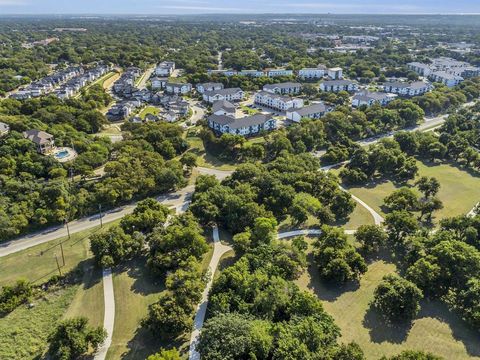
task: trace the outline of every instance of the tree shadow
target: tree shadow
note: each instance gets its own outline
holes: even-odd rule
[[[144,326],[137,327],[137,329],[133,338],[128,342],[127,346],[128,350],[119,357],[123,360],[132,360],[145,359],[150,355],[160,351],[162,347],[168,349],[174,347],[178,348],[182,357],[185,357],[188,352],[188,339],[183,337],[172,340],[165,340],[161,339]]]
[[[365,328],[369,330],[370,340],[375,343],[379,343],[388,342],[397,344],[401,344],[405,341],[412,326],[412,322],[399,323],[395,324],[388,324],[374,308],[370,306],[365,315],[362,323]]]
[[[116,267],[114,271],[117,275],[126,272],[130,278],[134,279],[133,283],[131,287],[131,291],[136,294],[140,294],[144,296],[161,292],[165,290],[165,277],[153,274],[149,269],[147,265],[147,261],[145,257],[138,257],[128,261],[121,265]]]
[[[446,304],[439,300],[430,301],[424,300],[421,303],[421,310],[417,318],[433,318],[448,325],[452,332],[452,335],[454,339],[463,343],[467,352],[471,356],[480,356],[480,332],[468,326],[468,324],[456,313],[449,310]]]
[[[314,255],[311,253],[307,255],[307,260],[308,266],[307,270],[310,276],[309,282],[306,287],[315,293],[318,298],[324,301],[332,302],[342,295],[348,292],[353,292],[357,291],[360,285],[358,281],[354,281],[341,285],[329,283],[323,280],[320,275],[318,268],[314,260]]]

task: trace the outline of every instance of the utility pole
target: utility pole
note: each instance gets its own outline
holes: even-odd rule
[[[99,204],[99,209],[100,223],[101,229],[103,226],[103,221],[102,217],[103,217],[102,213],[101,204]]]
[[[58,255],[54,254],[57,266],[59,273],[60,276],[62,276],[61,270],[60,267],[57,256]]]
[[[68,221],[66,218],[64,221],[66,227],[68,238],[69,241],[71,238],[70,232],[69,229]]]

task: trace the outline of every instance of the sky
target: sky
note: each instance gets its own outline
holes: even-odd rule
[[[480,0],[361,0],[244,0],[0,0],[0,14],[150,14],[154,15],[171,14],[200,14],[223,13],[307,13],[380,14],[444,14],[448,13],[463,14],[480,14]]]

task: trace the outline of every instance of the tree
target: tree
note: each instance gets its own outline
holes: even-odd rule
[[[415,211],[418,207],[418,202],[417,195],[410,189],[406,187],[403,187],[393,192],[384,199],[385,206],[392,211],[398,211],[402,210],[407,211]]]
[[[395,322],[410,321],[417,315],[420,308],[419,303],[423,295],[421,290],[413,283],[407,280],[401,278],[395,275],[387,275],[382,280],[382,281],[375,290],[372,304],[388,322]]]
[[[90,248],[95,257],[96,263],[104,267],[110,267],[130,258],[140,253],[143,248],[144,239],[143,235],[137,232],[132,235],[126,234],[120,226],[115,226],[106,231],[107,232],[92,235],[90,239]]]
[[[166,221],[168,216],[171,212],[165,205],[163,205],[153,198],[147,198],[147,199],[140,201],[137,205],[132,214],[125,215],[121,220],[120,225],[126,234],[132,234],[136,231],[140,231],[147,234],[153,231],[156,226],[163,227]]]
[[[185,155],[184,153],[180,159],[180,162],[186,167],[189,172],[191,172],[192,169],[197,166],[198,158],[194,153],[190,152],[186,152]]]
[[[423,194],[424,194],[425,198],[429,198],[436,195],[438,192],[440,188],[440,182],[434,177],[430,177],[430,178],[423,176],[416,183],[416,185]]]
[[[394,211],[386,216],[385,222],[389,239],[395,244],[401,243],[405,238],[407,236],[413,234],[417,231],[419,227],[418,222],[413,215],[403,209],[402,211]]]
[[[272,349],[273,341],[271,326],[269,322],[262,320],[255,320],[247,316],[231,313],[233,314],[220,314],[208,320],[205,324],[202,330],[197,348],[203,360],[244,359],[250,358],[261,359],[267,359]]]
[[[385,245],[387,239],[387,235],[381,226],[377,225],[361,225],[357,230],[355,234],[356,239],[362,246],[363,251],[366,253],[373,253],[378,251],[381,246]]]
[[[442,360],[444,359],[440,357],[430,353],[426,353],[421,351],[416,351],[406,350],[397,355],[392,356],[387,358],[388,357],[383,356],[380,360]]]
[[[443,204],[442,201],[435,197],[433,198],[428,198],[423,201],[420,201],[420,206],[419,206],[421,214],[420,215],[420,219],[421,219],[426,215],[427,215],[427,219],[430,223],[434,211],[435,211],[439,210],[443,208]]]
[[[0,315],[6,314],[12,311],[20,305],[29,301],[29,300],[33,294],[33,287],[28,281],[21,279],[22,280],[17,280],[15,284],[11,286],[10,285],[6,285],[1,288],[0,297]]]
[[[305,193],[299,193],[294,197],[292,205],[289,212],[292,217],[295,221],[297,226],[304,223],[308,220],[308,215],[314,215],[318,213],[322,206],[319,200],[309,194]]]
[[[108,333],[101,327],[97,327],[95,328],[88,325],[88,319],[84,317],[78,317],[65,320],[59,323],[54,331],[49,337],[50,346],[48,352],[53,359],[64,360],[73,360],[77,359],[81,356],[87,354],[91,347],[95,352],[106,338]]]
[[[160,349],[159,353],[154,354],[149,356],[146,360],[181,360],[180,352],[175,348],[173,348],[169,350],[164,349]]]

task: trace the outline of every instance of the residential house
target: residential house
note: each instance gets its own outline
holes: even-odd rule
[[[243,90],[239,88],[228,88],[222,89],[217,90],[207,91],[203,93],[203,100],[209,103],[213,103],[213,102],[221,100],[232,101],[240,101],[244,98],[245,94]]]
[[[377,103],[383,106],[388,104],[390,102],[395,99],[397,95],[384,93],[374,92],[370,92],[365,90],[357,93],[353,96],[352,101],[352,107],[359,107],[363,105],[370,106]]]
[[[299,70],[298,73],[299,78],[303,79],[304,80],[309,80],[320,79],[327,75],[328,71],[326,67],[322,65],[318,65],[318,67],[316,68],[304,68]]]
[[[39,130],[31,129],[33,130],[28,130],[22,133],[25,138],[33,142],[36,146],[37,152],[41,154],[47,154],[51,152],[51,151],[55,149],[54,139],[53,135],[43,131]]]
[[[164,89],[168,81],[168,77],[153,77],[151,80],[152,89],[156,90],[160,89]]]
[[[286,112],[286,118],[293,121],[298,122],[303,118],[317,119],[323,117],[330,109],[326,107],[326,106],[323,102],[319,102],[314,104],[297,109],[291,110]]]
[[[320,84],[320,90],[327,92],[338,92],[342,91],[353,92],[358,90],[358,85],[356,82],[349,80],[327,80],[329,81],[325,81]]]
[[[335,67],[333,68],[329,68],[327,72],[327,74],[332,80],[336,80],[344,78],[343,77],[343,69],[339,67]]]
[[[291,94],[297,94],[301,91],[302,87],[303,86],[299,83],[295,82],[284,82],[286,83],[271,84],[267,84],[263,86],[263,90],[272,93],[284,95]]]
[[[196,89],[198,93],[202,94],[207,91],[209,91],[220,90],[224,88],[224,86],[222,83],[218,83],[208,82],[209,83],[205,83],[197,84]]]
[[[269,115],[261,114],[255,114],[255,115],[239,118],[223,115],[212,115],[207,118],[208,126],[217,133],[221,134],[228,133],[236,135],[247,136],[255,135],[263,131],[270,131],[277,128],[276,120]]]
[[[388,82],[384,83],[383,88],[385,92],[397,94],[401,96],[410,96],[408,97],[416,96],[424,94],[432,89],[433,87],[431,84],[424,81],[417,81],[409,83],[405,82]]]
[[[159,64],[158,64],[155,70],[155,74],[158,76],[163,77],[170,77],[175,69],[175,62],[169,61],[165,61]]]
[[[179,114],[177,112],[170,110],[165,115],[165,120],[171,123],[177,121],[179,118]]]
[[[241,70],[238,74],[238,75],[245,76],[256,77],[260,77],[265,76],[265,72],[261,70]]]
[[[234,105],[230,102],[225,100],[221,100],[213,102],[212,107],[212,113],[215,115],[220,115],[235,116],[236,109]]]
[[[281,111],[286,111],[290,109],[299,108],[303,107],[304,103],[302,99],[297,98],[293,98],[264,91],[259,91],[255,96],[255,101],[254,99],[255,104],[267,107],[273,109]]]
[[[165,92],[169,94],[185,94],[191,92],[193,86],[189,83],[175,83],[167,82],[165,86]]]
[[[1,122],[0,123],[0,137],[2,137],[8,134],[10,130],[10,128],[8,124]]]

